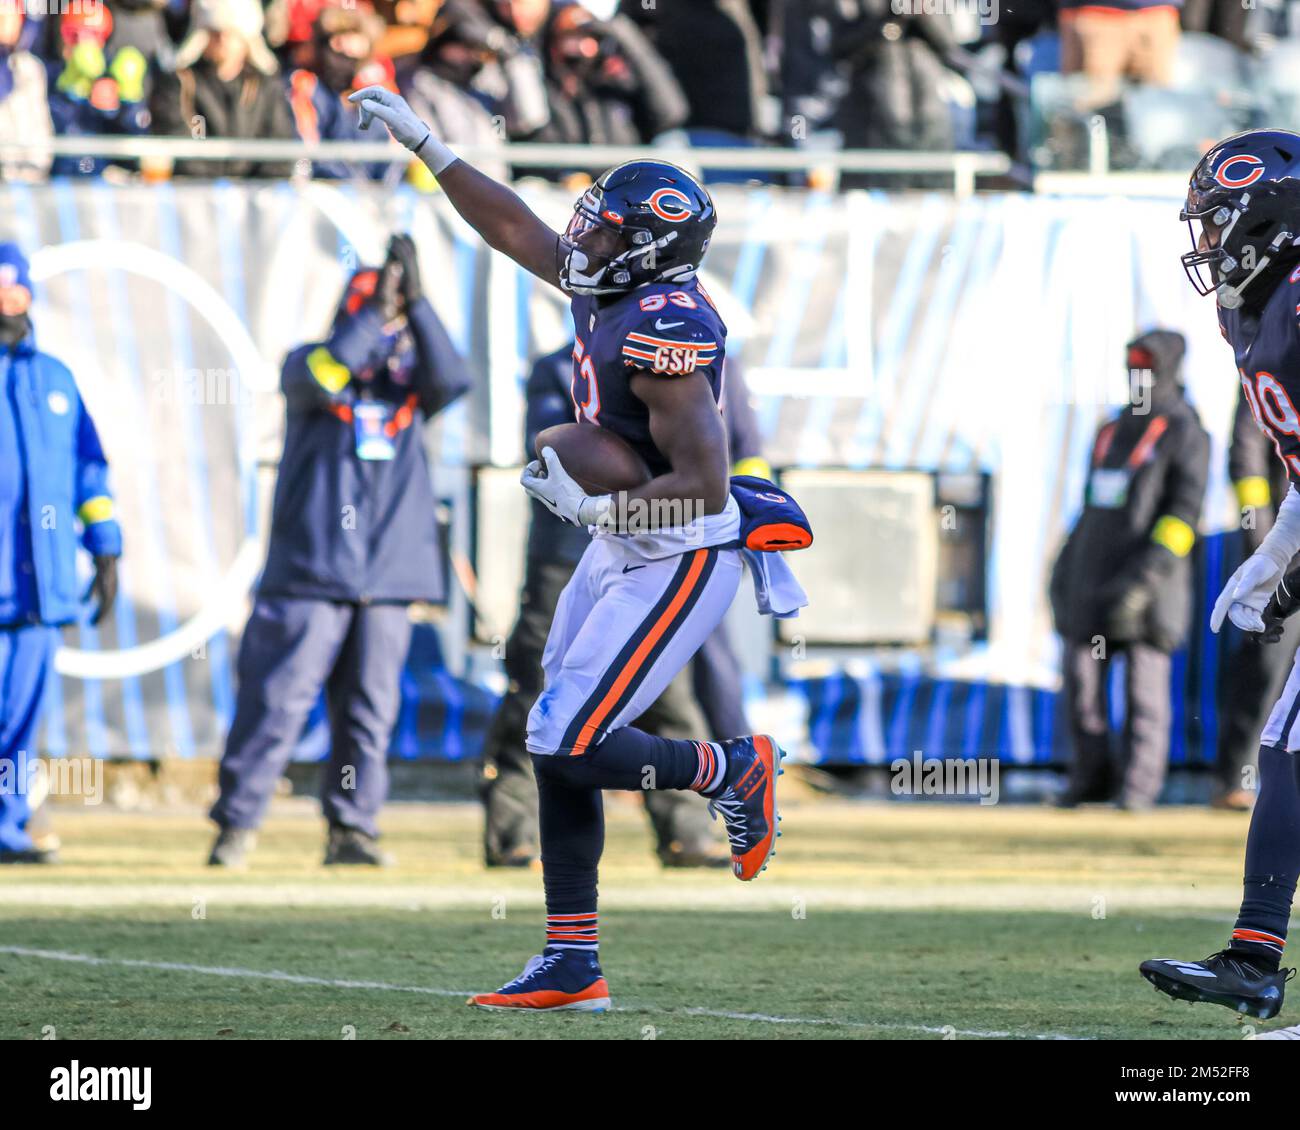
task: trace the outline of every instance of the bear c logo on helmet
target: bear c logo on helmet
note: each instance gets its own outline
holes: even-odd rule
[[[673,188],[660,188],[649,196],[647,204],[656,215],[667,221],[675,223],[681,222],[691,216],[690,198],[680,190]]]
[[[1214,180],[1223,187],[1231,189],[1248,187],[1264,175],[1264,163],[1261,158],[1250,154],[1235,154],[1223,161],[1214,174]],[[1235,174],[1230,171],[1232,167],[1244,164],[1246,169]]]

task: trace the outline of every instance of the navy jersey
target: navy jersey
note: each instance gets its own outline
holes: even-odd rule
[[[1300,485],[1300,318],[1300,271],[1300,266],[1279,283],[1261,310],[1219,309],[1220,330],[1234,350],[1244,396],[1259,428],[1271,440],[1293,484]]]
[[[653,476],[670,471],[670,463],[651,438],[648,408],[631,390],[631,377],[643,373],[668,381],[698,371],[704,374],[716,400],[721,400],[726,328],[709,298],[695,280],[680,284],[649,284],[615,297],[577,296],[572,301],[575,335],[571,392],[576,418],[606,427],[624,440],[644,459]]]

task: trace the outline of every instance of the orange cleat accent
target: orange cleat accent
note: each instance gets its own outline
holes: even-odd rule
[[[598,1012],[607,1010],[610,1006],[609,987],[603,976],[579,992],[570,993],[552,989],[547,989],[515,994],[493,993],[478,994],[469,998],[467,1004],[474,1007],[492,1010],[535,1011],[585,1011]]]
[[[755,757],[752,763],[729,789],[745,806],[756,806],[761,814],[761,820],[754,822],[759,835],[743,852],[737,853],[733,848],[732,869],[735,876],[742,881],[751,881],[766,867],[769,859],[773,854],[779,818],[775,801],[776,783],[779,772],[780,751],[773,739],[766,735],[755,735],[752,740]]]

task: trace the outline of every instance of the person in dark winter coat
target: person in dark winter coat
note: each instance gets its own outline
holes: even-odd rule
[[[1120,781],[1119,803],[1134,809],[1155,803],[1166,774],[1169,741],[1171,652],[1183,642],[1190,624],[1192,587],[1190,552],[1194,543],[1206,485],[1209,439],[1194,409],[1185,398],[1179,372],[1186,343],[1180,333],[1154,329],[1128,345],[1128,365],[1135,394],[1133,403],[1100,427],[1093,445],[1084,507],[1057,560],[1051,580],[1051,601],[1056,627],[1063,640],[1063,680],[1076,754],[1063,804],[1111,799]],[[1127,712],[1122,767],[1112,758],[1106,692],[1110,659],[1121,651],[1127,657]]]
[[[506,692],[492,720],[485,744],[482,796],[485,808],[484,849],[487,866],[526,866],[538,857],[538,794],[531,760],[524,743],[527,715],[543,684],[542,653],[559,598],[591,539],[586,529],[561,520],[533,499],[519,614],[505,649]],[[695,657],[636,724],[651,733],[668,738],[688,738],[694,733],[728,737],[749,732],[742,704],[739,664],[723,624],[708,638]],[[660,860],[667,867],[725,866],[728,858],[718,852],[716,835],[702,799],[688,792],[649,791],[643,793]],[[525,448],[532,452],[535,436],[547,427],[573,421],[574,413],[570,389],[573,365],[573,343],[536,361],[526,387]],[[723,406],[736,473],[770,476],[770,469],[759,455],[760,435],[739,368],[727,361]]]
[[[195,0],[190,33],[177,52],[175,73],[159,75],[151,101],[154,134],[189,138],[292,139],[297,137],[290,105],[273,55],[262,36],[263,16],[258,0]],[[173,171],[178,175],[212,178],[287,177],[293,168],[291,162],[185,159],[176,161]],[[142,162],[147,171],[158,174],[155,160]]]
[[[1217,756],[1218,787],[1214,805],[1242,811],[1252,807],[1254,792],[1248,777],[1257,763],[1259,739],[1273,704],[1280,695],[1300,643],[1300,617],[1291,617],[1282,625],[1280,641],[1269,644],[1259,635],[1232,630],[1226,637],[1218,669],[1220,716]],[[1277,508],[1288,489],[1286,468],[1257,424],[1245,396],[1239,388],[1229,452],[1229,473],[1241,512],[1241,561],[1255,552],[1273,524]],[[1300,565],[1300,557],[1293,560],[1287,572]],[[1240,562],[1227,562],[1230,570]]]
[[[619,13],[637,24],[666,63],[685,94],[689,108],[685,124],[688,129],[716,131],[742,140],[759,136],[761,108],[768,91],[761,33],[747,0],[696,0],[692,3],[647,4],[640,0],[620,0]],[[788,8],[791,25],[807,26],[811,13]]]
[[[328,338],[291,351],[282,370],[288,422],[273,507],[268,558],[238,656],[239,688],[236,711],[219,772],[220,795],[210,814],[220,829],[209,863],[237,867],[251,850],[254,832],[323,688],[328,708],[332,745],[323,788],[323,809],[330,828],[326,863],[384,863],[375,820],[387,792],[386,758],[401,702],[400,678],[410,639],[409,603],[445,598],[432,487],[422,425],[470,388],[470,375],[421,290],[414,246],[407,236],[394,236],[383,268],[359,270],[350,280]]]
[[[578,144],[645,144],[662,132],[683,125],[689,112],[686,97],[670,69],[635,24],[621,15],[602,22],[577,4],[557,7],[547,26],[542,45],[551,119],[534,140]]]
[[[951,79],[946,57],[957,43],[951,17],[941,12],[895,13],[895,6],[887,0],[854,0],[840,7],[849,13],[833,39],[832,53],[847,66],[848,90],[838,109],[837,122],[845,147],[924,151],[945,151],[955,148],[955,129],[950,105],[944,94],[944,85]],[[845,187],[881,183],[866,174],[852,174],[841,180]],[[906,182],[920,188],[931,178],[912,176]],[[897,188],[901,179],[895,176],[887,182]]]

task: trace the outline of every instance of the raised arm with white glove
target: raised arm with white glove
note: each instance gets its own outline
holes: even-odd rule
[[[374,119],[382,122],[393,137],[421,160],[437,178],[440,187],[460,215],[495,249],[504,253],[538,277],[559,288],[561,245],[559,234],[539,219],[512,189],[486,176],[458,157],[434,135],[433,130],[411,108],[401,96],[381,86],[370,86],[350,94],[347,99],[358,107],[360,127],[368,129]]]
[[[1300,493],[1291,485],[1278,511],[1275,523],[1257,550],[1233,574],[1218,597],[1211,616],[1211,630],[1218,633],[1226,617],[1241,630],[1261,633],[1265,628],[1262,614],[1291,560],[1300,550]]]

